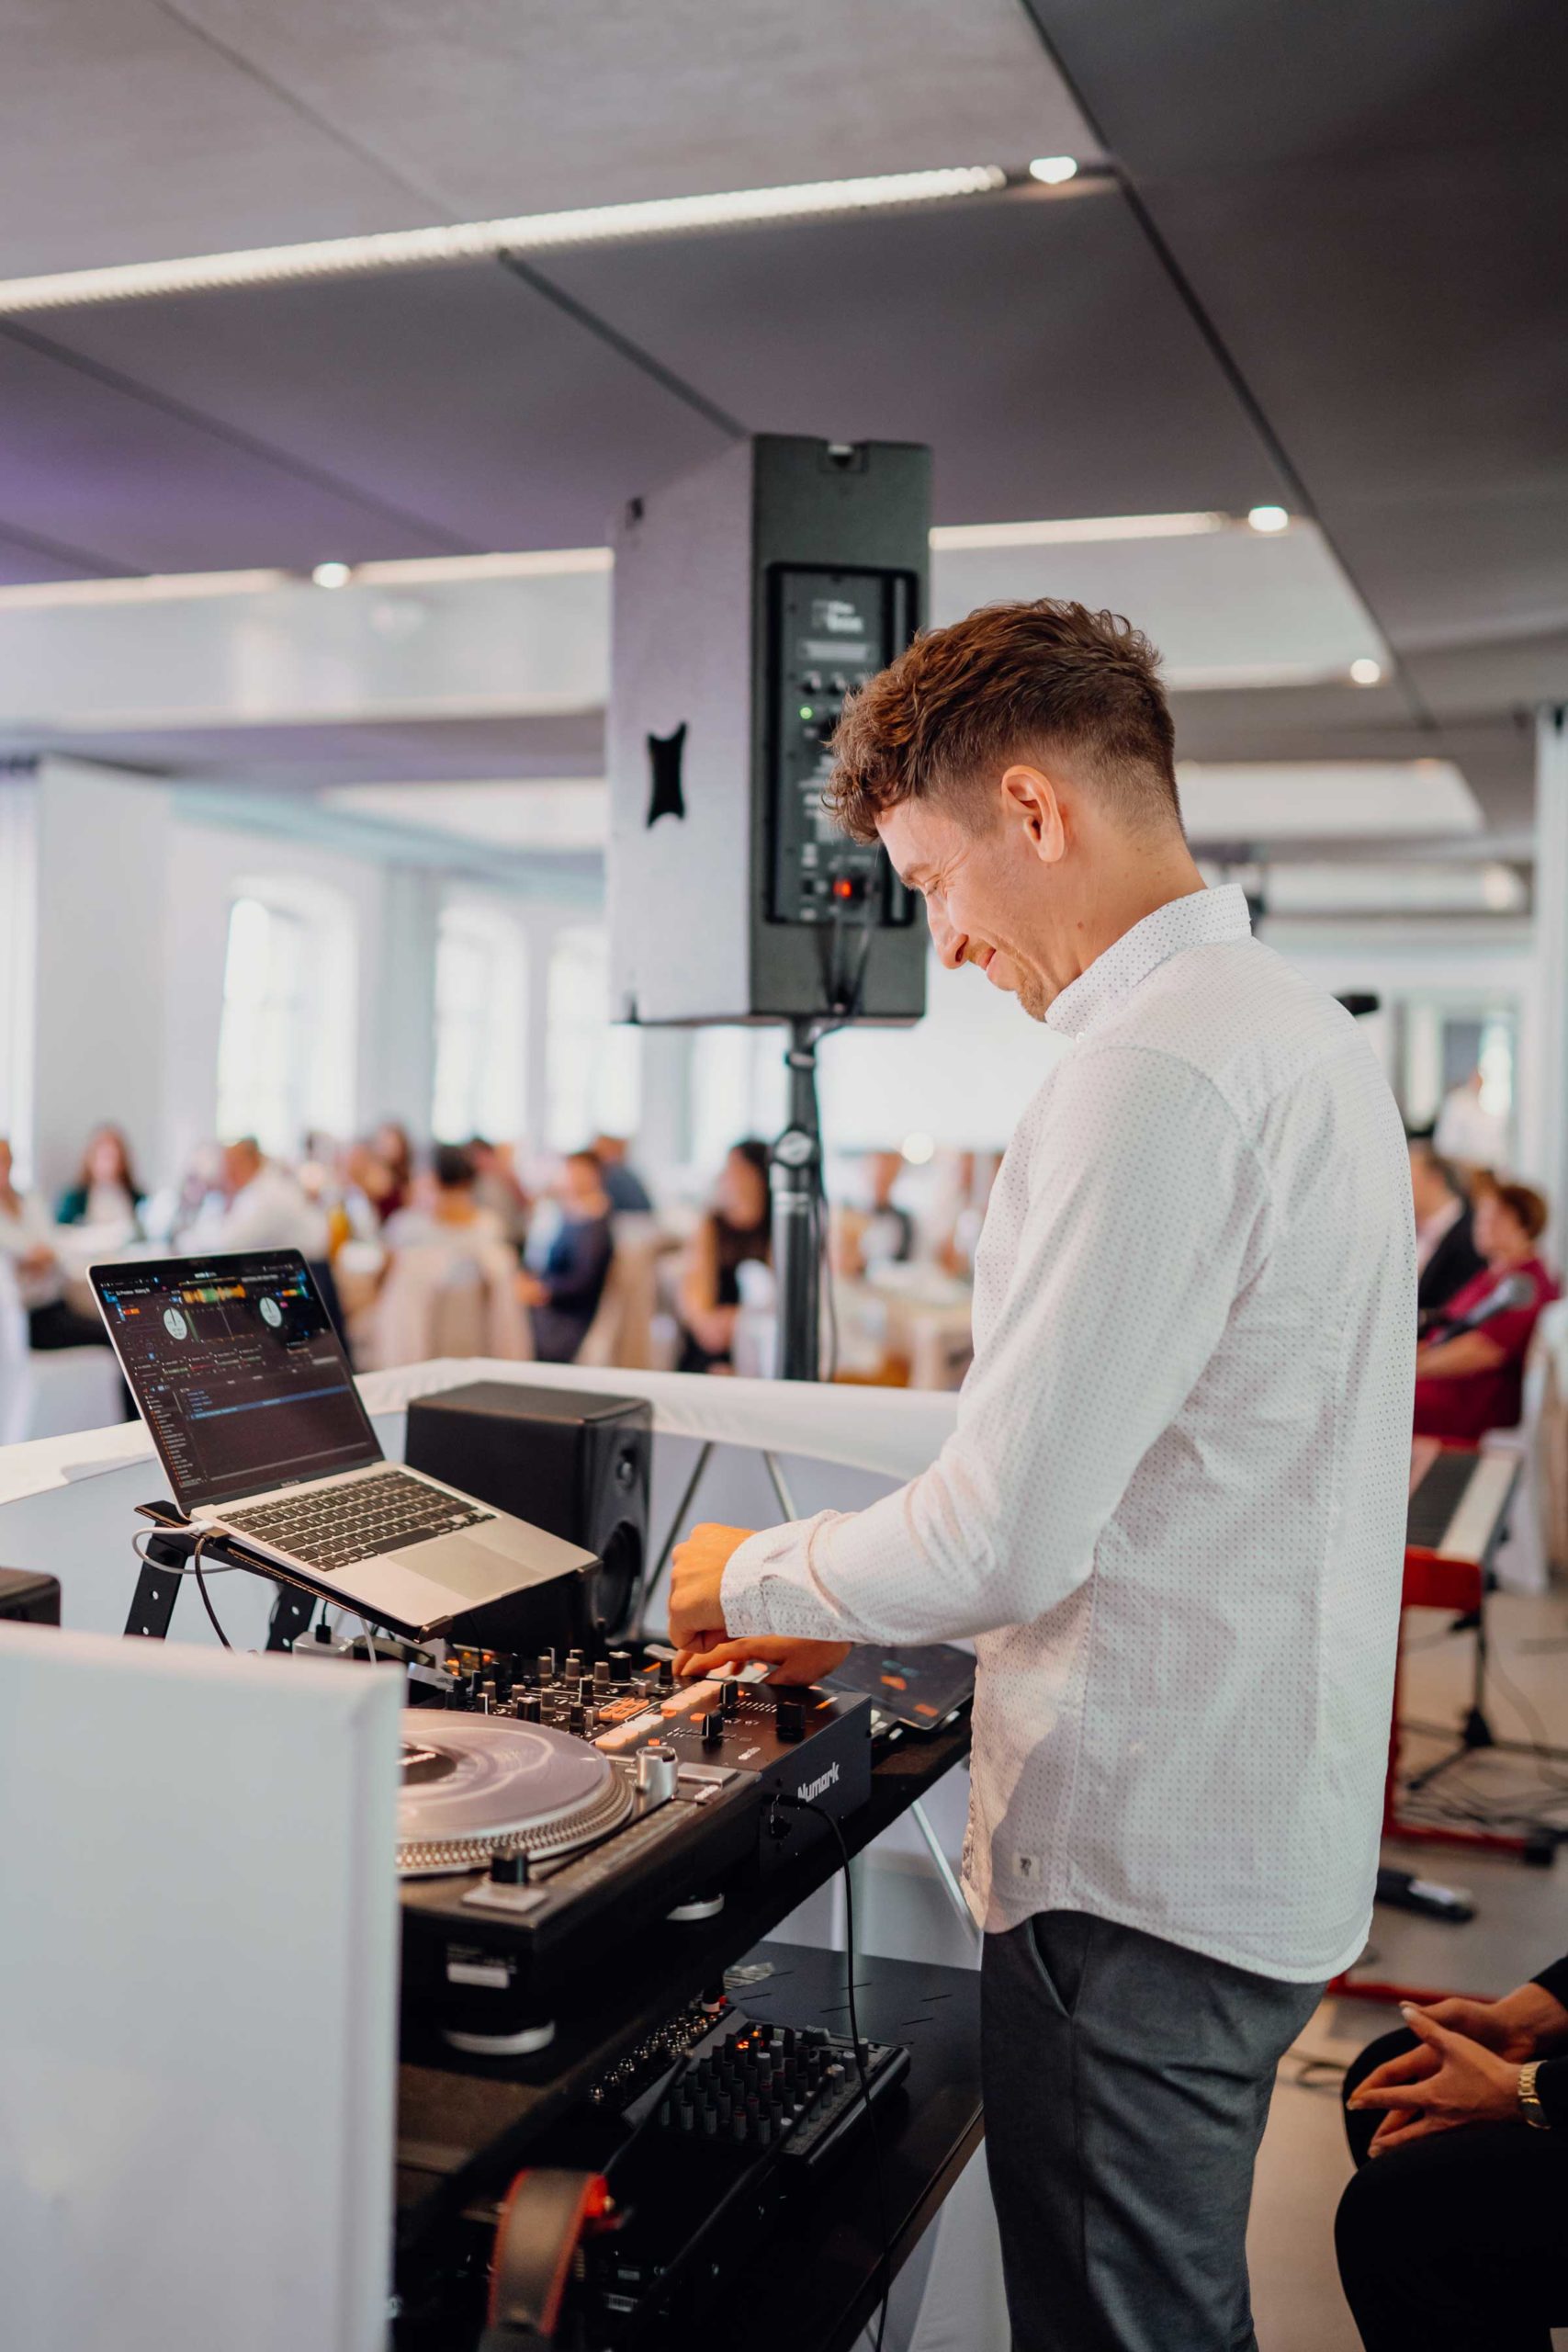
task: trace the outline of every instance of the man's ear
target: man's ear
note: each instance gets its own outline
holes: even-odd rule
[[[1066,830],[1063,808],[1055,783],[1043,770],[1021,763],[1009,767],[1000,781],[1006,823],[1022,829],[1037,859],[1051,865],[1060,861],[1066,848]]]

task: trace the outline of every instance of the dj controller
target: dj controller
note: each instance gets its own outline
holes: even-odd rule
[[[778,1868],[870,1796],[872,1704],[863,1694],[766,1687],[756,1668],[680,1685],[667,1657],[541,1653],[531,1658],[462,1649],[411,1676],[399,1816],[405,2020],[434,2028],[448,2046],[470,2057],[517,2058],[548,2044],[559,1990],[593,1963],[611,1924],[619,1940],[659,1919],[700,1920],[721,1909],[727,1888]]]

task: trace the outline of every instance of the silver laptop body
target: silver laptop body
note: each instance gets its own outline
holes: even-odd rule
[[[179,1509],[191,1522],[228,1535],[349,1609],[400,1630],[428,1634],[462,1612],[592,1565],[594,1555],[426,1476],[387,1462],[361,1401],[344,1349],[305,1261],[296,1250],[94,1265],[89,1276],[124,1376],[152,1437]]]

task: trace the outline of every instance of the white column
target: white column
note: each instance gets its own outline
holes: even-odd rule
[[[169,893],[170,796],[166,787],[90,763],[48,758],[40,762],[37,804],[34,1033],[34,1182],[49,1199],[74,1179],[88,1132],[101,1121],[121,1125],[142,1166],[157,1166],[164,1140],[164,1044],[162,1019],[171,935],[183,911]]]
[[[11,1143],[19,1181],[30,1183],[32,1169],[33,1119],[37,808],[38,785],[31,772],[8,774],[0,769],[0,1135]]]
[[[1561,1260],[1568,1227],[1568,711],[1561,707],[1540,713],[1538,734],[1535,891],[1535,1046],[1522,1088],[1521,1157],[1527,1169],[1540,1178],[1551,1202],[1556,1254]]]
[[[385,1118],[401,1121],[418,1143],[430,1133],[434,1065],[434,979],[442,876],[427,870],[389,865],[383,875],[379,932],[374,978],[362,993],[359,1126],[368,1128]]]

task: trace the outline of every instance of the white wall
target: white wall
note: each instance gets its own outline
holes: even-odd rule
[[[928,1014],[911,1029],[856,1028],[826,1040],[820,1052],[821,1096],[825,1133],[833,1150],[897,1148],[912,1130],[930,1134],[939,1148],[994,1149],[1004,1148],[1024,1107],[1065,1047],[1055,1035],[1023,1016],[1012,998],[993,988],[973,967],[955,974],[945,971],[932,955],[928,970]]]
[[[37,794],[33,1109],[33,1179],[50,1197],[74,1178],[89,1128],[106,1119],[124,1126],[141,1159],[152,1161],[161,1144],[167,1110],[161,1014],[165,979],[183,915],[170,887],[171,797],[167,789],[73,761],[50,759],[40,764]]]

